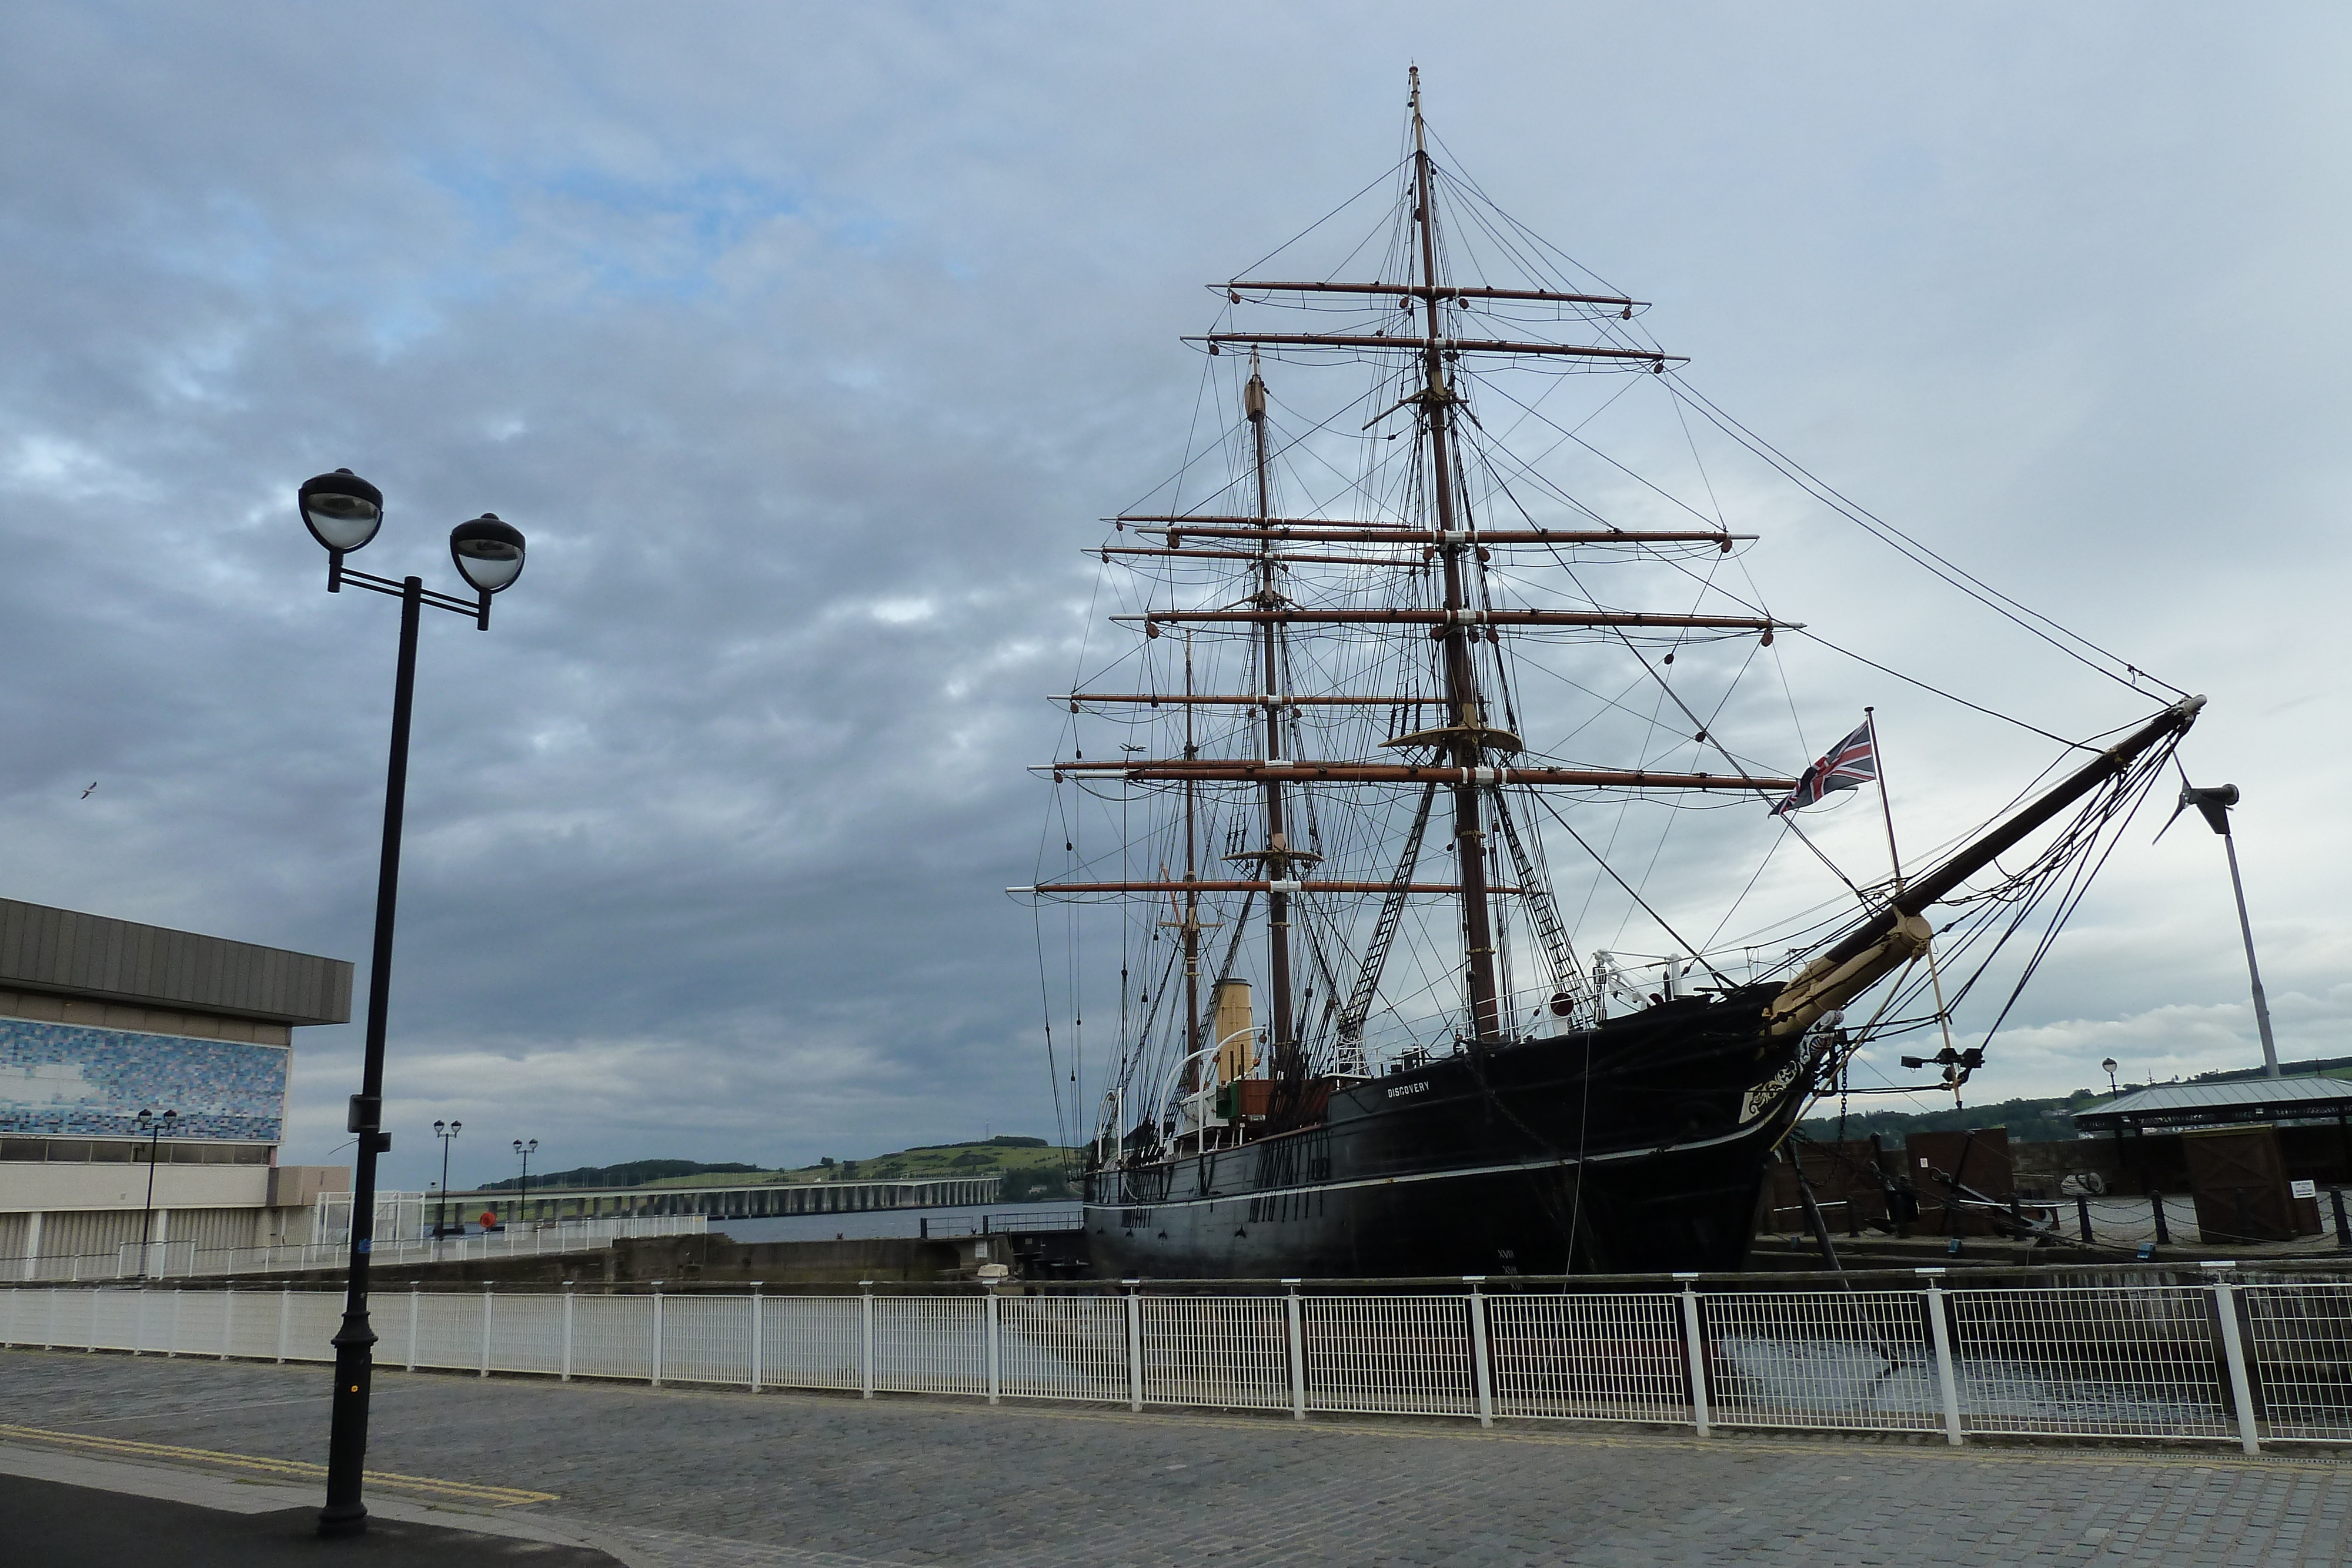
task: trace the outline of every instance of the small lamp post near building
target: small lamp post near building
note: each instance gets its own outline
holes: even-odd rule
[[[443,1122],[436,1120],[433,1130],[444,1145],[439,1200],[436,1209],[433,1235],[436,1239],[453,1234],[463,1234],[462,1218],[453,1224],[448,1214],[449,1196],[448,1172],[451,1144],[462,1130],[462,1121]]]
[[[512,1145],[521,1163],[521,1173],[517,1202],[513,1213],[517,1222],[527,1221],[528,1172],[529,1159],[538,1147],[538,1140],[533,1138],[528,1141],[516,1140]]]
[[[143,1109],[138,1113],[136,1124],[141,1133],[148,1136],[150,1143],[146,1191],[137,1278],[142,1281],[148,1277],[153,1205],[155,1170],[162,1136],[173,1128],[177,1117],[176,1110],[165,1110],[159,1118],[151,1109]]]
[[[514,583],[525,565],[525,539],[519,530],[489,513],[457,525],[448,538],[453,563],[476,595],[471,601],[426,590],[416,575],[395,580],[351,569],[344,558],[373,541],[383,519],[383,497],[377,487],[344,468],[304,481],[296,497],[303,524],[329,554],[328,591],[340,592],[346,582],[402,601],[361,1090],[352,1097],[346,1129],[356,1136],[346,1308],[336,1335],[326,1500],[318,1522],[320,1535],[335,1537],[363,1533],[367,1514],[362,1497],[374,1333],[369,1321],[368,1294],[378,1155],[392,1144],[382,1126],[386,1028],[417,638],[422,609],[426,606],[472,617],[479,630],[488,630],[493,596]]]

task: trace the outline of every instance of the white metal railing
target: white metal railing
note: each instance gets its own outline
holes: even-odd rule
[[[707,1234],[710,1218],[700,1214],[546,1222],[485,1234],[373,1242],[371,1265],[378,1270],[433,1262],[478,1260],[594,1249],[616,1239]],[[203,1249],[185,1242],[151,1243],[145,1274],[150,1278],[288,1272],[341,1266],[348,1261],[348,1241]],[[0,1257],[0,1281],[100,1281],[134,1279],[140,1275],[139,1243],[131,1242],[107,1253]]]
[[[2225,1264],[2194,1284],[1952,1289],[1936,1270],[1906,1289],[1493,1293],[1471,1281],[1458,1293],[1285,1294],[849,1292],[805,1295],[384,1291],[374,1296],[377,1363],[386,1366],[777,1388],[829,1389],[1279,1411],[1528,1419],[1941,1434],[1957,1445],[1974,1434],[2236,1441],[2251,1453],[2265,1443],[2352,1443],[2352,1283],[2236,1284]],[[330,1362],[342,1297],[333,1291],[47,1286],[0,1287],[0,1344],[228,1358]]]

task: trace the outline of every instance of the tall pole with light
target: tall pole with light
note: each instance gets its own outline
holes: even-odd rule
[[[441,1122],[437,1120],[434,1124],[435,1133],[444,1145],[440,1189],[440,1203],[436,1218],[434,1234],[436,1239],[451,1233],[462,1233],[462,1219],[453,1227],[449,1218],[449,1186],[448,1173],[451,1145],[462,1130],[462,1121]]]
[[[2111,1098],[2119,1094],[2116,1078],[2118,1064],[2115,1059],[2107,1058],[2103,1061],[2101,1067],[2110,1078]]]
[[[305,481],[297,495],[305,527],[329,553],[328,591],[339,593],[345,582],[399,599],[402,604],[361,1089],[351,1100],[347,1126],[356,1141],[346,1308],[337,1334],[326,1496],[318,1528],[323,1536],[363,1533],[367,1515],[362,1492],[374,1335],[368,1316],[368,1290],[378,1155],[392,1144],[382,1127],[386,1024],[418,624],[425,605],[471,617],[487,631],[493,595],[514,583],[524,565],[525,541],[521,533],[489,512],[455,527],[448,541],[457,570],[477,594],[472,601],[425,590],[416,575],[395,580],[351,569],[344,558],[371,542],[383,520],[383,500],[380,490],[345,468]]]
[[[147,1278],[153,1210],[154,1176],[161,1139],[173,1127],[177,1116],[176,1110],[166,1110],[158,1118],[151,1109],[142,1109],[136,1119],[136,1125],[150,1140],[146,1192],[137,1278],[142,1281]]]
[[[2252,1002],[2264,1060],[2264,1074],[2274,1079],[2282,1075],[2263,987],[2260,977],[2228,810],[2241,800],[2241,791],[2232,784],[2200,789],[2184,784],[2175,816],[2193,806],[2219,836],[2223,837],[2250,977]]]
[[[523,1222],[527,1214],[526,1205],[528,1193],[528,1162],[539,1146],[538,1140],[533,1138],[528,1141],[516,1140],[512,1146],[521,1162],[521,1175],[515,1217],[517,1222]]]

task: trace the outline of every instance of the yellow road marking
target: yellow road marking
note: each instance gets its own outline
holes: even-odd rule
[[[0,1423],[0,1440],[24,1440],[70,1448],[110,1456],[225,1466],[288,1479],[324,1481],[325,1467],[309,1462],[260,1457]],[[502,1507],[556,1500],[556,1494],[370,1470],[364,1473],[367,1484],[451,1500]]]

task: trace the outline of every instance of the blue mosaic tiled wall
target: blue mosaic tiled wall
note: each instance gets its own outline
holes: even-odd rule
[[[176,1110],[171,1138],[277,1143],[281,1140],[290,1053],[289,1048],[0,1018],[0,1133],[71,1136],[138,1137],[137,1112]]]

